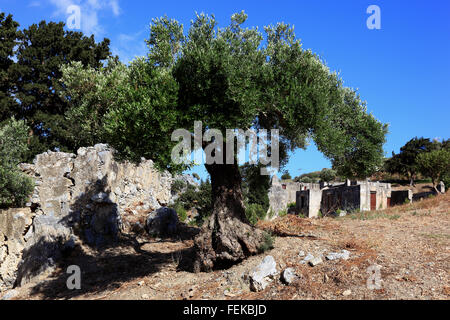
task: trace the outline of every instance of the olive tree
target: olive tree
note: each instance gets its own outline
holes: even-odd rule
[[[215,129],[225,134],[227,129],[254,130],[278,130],[280,167],[287,163],[289,152],[307,146],[309,140],[314,140],[321,152],[332,161],[339,174],[351,177],[367,177],[382,165],[384,143],[387,127],[366,111],[366,106],[355,91],[344,87],[338,75],[330,71],[320,58],[311,51],[303,49],[291,26],[283,23],[265,27],[263,33],[256,28],[242,28],[248,16],[244,12],[232,15],[230,25],[220,29],[214,17],[203,14],[197,15],[186,34],[181,23],[165,17],[153,20],[148,42],[149,53],[146,59],[141,59],[132,64],[128,84],[120,89],[123,102],[113,104],[103,118],[107,141],[120,151],[138,156],[151,156],[155,162],[172,171],[185,169],[183,165],[173,165],[170,157],[173,145],[170,133],[181,127],[192,133],[196,123],[202,122],[202,130]],[[219,147],[212,151],[208,142],[202,141],[193,145],[212,154],[221,151],[224,159],[235,159],[234,163],[213,162],[204,164],[211,178],[212,213],[195,240],[196,257],[194,267],[195,271],[226,267],[258,252],[263,245],[265,237],[262,231],[250,225],[245,214],[245,207],[241,185],[242,179],[238,162],[238,148],[227,149]],[[270,147],[269,154],[276,152]],[[224,143],[231,140],[226,136]]]
[[[417,160],[418,168],[421,173],[431,178],[432,180],[434,190],[438,193],[437,187],[437,183],[445,176],[450,175],[450,151],[447,149],[441,148],[443,149],[434,150],[429,152],[425,152],[418,155]]]

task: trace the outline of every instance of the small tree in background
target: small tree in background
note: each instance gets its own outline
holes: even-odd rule
[[[282,180],[291,180],[292,178],[289,172],[286,170],[281,177]]]
[[[331,169],[324,168],[321,172],[320,175],[320,179],[325,182],[329,182],[335,180],[337,176],[337,174],[335,170]]]
[[[242,178],[242,188],[244,200],[247,204],[255,204],[260,205],[262,210],[266,212],[269,208],[269,202],[268,191],[270,187],[270,176],[260,174],[261,167],[259,164],[258,166],[246,164],[240,167],[240,170]]]
[[[450,151],[447,149],[441,149],[439,150],[435,150],[425,153],[420,154],[417,159],[417,166],[419,171],[432,179],[433,187],[437,193],[437,185],[442,178],[449,175],[450,171]]]
[[[78,127],[67,121],[64,116],[69,107],[68,103],[59,93],[65,89],[64,84],[59,81],[62,75],[61,67],[65,64],[78,60],[83,66],[90,66],[96,70],[102,67],[104,62],[110,55],[109,40],[105,38],[101,43],[96,43],[93,36],[88,37],[79,32],[68,31],[64,30],[64,23],[59,23],[42,21],[38,24],[34,24],[23,30],[18,31],[14,40],[14,24],[7,19],[5,24],[0,22],[0,35],[9,34],[7,43],[0,45],[8,47],[6,52],[0,51],[0,60],[7,58],[11,54],[10,45],[14,41],[17,46],[14,52],[15,60],[8,68],[8,87],[6,92],[14,97],[13,101],[9,100],[9,112],[17,119],[24,119],[30,128],[29,149],[24,155],[23,161],[31,161],[36,154],[57,148],[62,151],[68,151],[73,152],[80,147],[71,137],[80,133]],[[86,89],[92,88],[90,83]]]
[[[19,24],[13,20],[12,15],[5,16],[5,12],[0,14],[0,122],[7,120],[13,116],[14,116],[14,110],[16,110],[18,105],[13,96],[14,84],[11,68],[14,63],[13,59],[14,48],[17,43],[18,29]]]
[[[123,90],[121,90],[129,79],[129,68],[115,59],[110,58],[106,66],[97,69],[92,67],[84,68],[82,62],[78,61],[73,62],[64,65],[60,68],[62,75],[59,81],[61,85],[65,87],[65,90],[59,92],[61,98],[68,104],[68,109],[64,112],[64,117],[71,125],[71,129],[66,131],[65,139],[72,145],[79,147],[82,146],[90,146],[107,141],[103,124],[103,119],[108,111],[112,109],[120,103],[124,103]]]
[[[23,206],[32,192],[34,187],[33,180],[21,172],[17,166],[20,162],[23,155],[27,149],[28,128],[24,122],[12,119],[0,125],[0,207]]]
[[[385,167],[388,172],[392,174],[396,173],[401,174],[407,177],[410,182],[410,185],[413,186],[418,172],[418,165],[417,161],[420,154],[428,152],[432,150],[436,149],[437,145],[435,143],[431,142],[429,138],[419,138],[415,137],[409,141],[400,149],[400,153],[398,154],[393,153],[393,156],[385,162]]]

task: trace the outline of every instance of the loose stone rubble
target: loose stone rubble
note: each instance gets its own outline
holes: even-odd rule
[[[346,250],[342,250],[341,252],[331,252],[326,255],[326,259],[329,260],[340,260],[338,259],[348,260],[350,256],[350,252]]]

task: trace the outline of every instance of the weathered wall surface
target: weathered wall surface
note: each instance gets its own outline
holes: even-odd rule
[[[364,181],[360,182],[356,182],[361,186],[360,192],[361,190],[361,204],[360,211],[371,211],[371,192],[376,192],[376,210],[382,210],[388,208],[387,198],[391,197],[391,184],[387,183],[373,182],[369,182]]]
[[[27,209],[18,209],[0,212],[0,287],[11,287],[17,274],[17,284],[23,283],[46,270],[51,268],[63,249],[73,246],[78,239],[89,245],[100,246],[114,240],[126,222],[123,218],[126,212],[132,212],[131,208],[139,205],[142,210],[150,212],[170,202],[172,177],[168,172],[160,172],[154,168],[153,161],[143,159],[140,164],[115,161],[113,157],[114,151],[106,145],[99,144],[93,147],[79,149],[76,155],[57,152],[48,152],[37,156],[32,164],[21,164],[22,170],[34,178],[36,185]]]
[[[286,182],[280,181],[275,174],[272,179],[271,187],[269,190],[269,209],[274,213],[273,218],[276,218],[280,212],[287,209],[287,205],[291,203],[295,203],[297,200],[296,191],[307,190],[320,186],[317,184],[308,183]]]
[[[371,211],[371,193],[376,193],[376,209],[386,209],[388,206],[388,200],[391,196],[391,185],[386,183],[362,181],[356,181],[352,182],[348,181],[344,184],[332,184],[322,185],[314,184],[306,186],[306,190],[297,191],[296,202],[297,211],[302,213],[311,218],[318,216],[319,209],[324,214],[335,213],[337,210],[354,211],[358,210],[363,211]]]
[[[321,202],[321,209],[323,214],[327,214],[332,213],[338,210],[353,211],[360,209],[361,200],[360,196],[361,192],[361,185],[352,186],[342,185],[343,186],[332,187],[328,189],[323,190]]]
[[[298,212],[309,218],[317,218],[321,209],[322,190],[321,190],[319,186],[309,189],[305,190],[297,191],[296,196],[296,208]]]
[[[29,208],[22,208],[20,209],[12,209],[0,211],[0,291],[4,290],[13,286],[17,277],[17,272],[20,261],[21,261],[22,253],[26,245],[26,235],[33,221],[32,219],[34,215]]]

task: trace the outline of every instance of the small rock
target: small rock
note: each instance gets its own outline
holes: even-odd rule
[[[91,200],[97,203],[112,203],[111,199],[109,199],[109,195],[107,193],[101,192],[91,197]]]
[[[300,257],[304,257],[305,256],[305,252],[304,251],[300,251],[298,256]]]
[[[148,294],[143,294],[141,297],[142,299],[147,300],[150,298]]]
[[[317,257],[309,261],[309,265],[313,267],[322,263],[323,261],[321,257],[319,257],[321,256]]]
[[[340,260],[338,259],[348,260],[350,256],[350,252],[346,250],[342,250],[341,252],[331,252],[326,255],[326,259],[329,260]]]
[[[312,254],[308,253],[305,258],[300,262],[303,264],[305,264],[314,259],[314,256]]]
[[[352,294],[352,291],[351,290],[347,290],[343,292],[342,295],[344,296],[348,296]]]
[[[224,293],[225,296],[230,297],[235,297],[235,295],[234,294],[229,291],[231,290],[225,290]]]
[[[293,282],[298,278],[293,268],[288,268],[284,270],[281,275],[281,279],[285,284],[289,285]]]
[[[265,289],[270,282],[278,272],[276,268],[276,262],[272,256],[266,256],[262,262],[250,273],[250,286],[251,290],[256,291],[261,291]]]
[[[138,281],[138,286],[143,286],[144,285],[144,281],[140,281],[139,283]]]
[[[17,296],[18,294],[18,292],[14,289],[12,290],[7,291],[7,293],[3,295],[4,296],[0,299],[3,300],[10,300]]]
[[[192,287],[188,290],[188,294],[189,298],[192,298],[193,297],[195,292],[195,289],[196,288]]]

